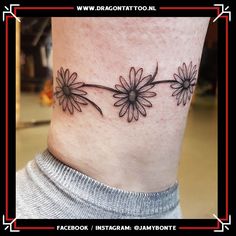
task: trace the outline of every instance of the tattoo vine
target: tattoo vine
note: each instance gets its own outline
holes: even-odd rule
[[[188,66],[184,63],[178,67],[177,73],[174,73],[172,80],[155,80],[158,73],[158,62],[153,74],[143,75],[143,67],[137,70],[133,67],[130,68],[128,79],[126,79],[122,76],[119,77],[119,83],[112,88],[101,85],[93,84],[87,84],[77,80],[77,72],[70,73],[69,69],[64,70],[62,67],[57,72],[56,80],[57,84],[55,88],[54,94],[57,99],[59,104],[64,112],[68,112],[73,115],[75,111],[81,112],[83,106],[90,104],[103,116],[101,108],[87,97],[88,93],[83,90],[87,87],[89,87],[106,90],[112,93],[116,101],[113,105],[119,109],[119,117],[123,117],[126,116],[128,122],[137,121],[141,116],[145,117],[147,114],[146,109],[152,107],[152,103],[149,101],[158,94],[152,90],[159,84],[170,84],[170,88],[174,90],[172,96],[176,98],[178,107],[181,103],[184,107],[190,100],[196,84],[197,66],[190,63]]]

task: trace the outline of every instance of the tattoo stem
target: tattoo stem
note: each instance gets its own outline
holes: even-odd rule
[[[96,108],[103,117],[103,114],[101,108],[98,106],[93,102],[87,98],[83,96],[80,96],[80,97],[88,102]]]
[[[100,85],[92,84],[84,84],[83,87],[91,87],[103,89],[113,92],[117,92],[117,90],[112,88]]]
[[[164,83],[168,83],[177,82],[174,80],[162,80],[160,81],[156,81],[149,83],[152,85],[154,85]]]
[[[91,87],[96,88],[103,89],[113,92],[117,92],[117,90],[109,87],[95,84],[85,84],[81,87]],[[152,85],[154,85],[164,83],[168,83],[175,82],[175,80],[163,80],[161,81],[156,81],[149,83]],[[153,75],[153,80],[154,80],[157,74],[158,68],[158,66],[157,66],[155,71]]]
[[[158,61],[155,69],[155,71],[152,77],[152,81],[154,81],[156,76],[158,72]]]

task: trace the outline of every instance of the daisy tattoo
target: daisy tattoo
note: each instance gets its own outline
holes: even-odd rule
[[[191,62],[188,67],[188,69],[185,63],[183,63],[182,67],[178,67],[178,74],[174,74],[174,77],[175,81],[171,83],[170,87],[175,90],[172,95],[173,96],[175,96],[177,100],[177,105],[180,105],[181,103],[184,105],[186,105],[187,101],[190,100],[191,96],[193,93],[194,87],[196,83],[196,76],[197,72],[196,65],[194,66],[192,66],[192,62]]]
[[[155,85],[151,83],[153,79],[152,75],[148,75],[143,78],[143,70],[141,67],[137,72],[134,67],[131,67],[129,74],[129,79],[127,82],[121,75],[119,79],[121,83],[114,86],[118,91],[112,96],[119,100],[113,105],[117,107],[121,107],[119,114],[120,118],[127,114],[127,119],[130,123],[133,119],[137,121],[139,119],[139,115],[146,116],[146,112],[145,107],[152,107],[152,103],[146,99],[156,96],[156,93],[150,91]]]
[[[76,81],[77,77],[77,73],[73,72],[70,76],[70,73],[68,69],[64,70],[62,67],[61,69],[57,71],[57,75],[56,79],[57,83],[54,94],[58,100],[59,101],[59,105],[62,106],[62,110],[65,112],[67,111],[71,114],[73,114],[75,109],[76,110],[80,112],[82,111],[81,106],[82,105],[88,105],[88,102],[89,103],[95,107],[100,113],[102,116],[102,110],[93,102],[84,96],[88,93],[80,88],[84,87],[84,83],[82,82],[78,82]]]
[[[114,104],[115,107],[119,108],[119,117],[126,117],[127,122],[138,121],[141,116],[146,117],[147,113],[146,109],[152,107],[151,99],[158,95],[154,90],[155,85],[169,83],[171,89],[175,90],[171,95],[176,98],[178,107],[181,103],[184,107],[190,99],[193,93],[197,78],[197,66],[191,63],[187,66],[184,62],[183,65],[178,67],[178,72],[173,75],[174,79],[170,80],[155,80],[158,73],[158,62],[153,74],[145,74],[143,68],[136,69],[132,66],[130,69],[127,77],[119,76],[119,83],[115,85],[115,88],[111,88],[106,86],[94,84],[87,84],[77,80],[77,72],[70,73],[68,69],[64,70],[62,67],[57,72],[56,80],[57,84],[55,88],[54,94],[63,111],[73,115],[75,111],[81,112],[83,106],[90,104],[102,115],[103,115],[101,108],[87,97],[86,87],[89,87],[106,90],[112,93],[116,100]]]

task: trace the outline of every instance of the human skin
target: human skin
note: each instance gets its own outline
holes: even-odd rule
[[[88,94],[89,99],[95,102],[102,110],[103,116],[91,105],[81,106],[82,112],[75,112],[71,114],[63,111],[56,96],[48,139],[48,149],[54,156],[67,165],[101,182],[110,186],[130,191],[147,192],[154,192],[163,190],[176,183],[182,141],[190,103],[177,105],[176,97],[172,96],[173,90],[167,82],[154,87],[152,91],[158,94],[148,100],[152,103],[152,108],[146,108],[147,117],[140,116],[137,121],[127,122],[126,116],[119,117],[120,107],[113,106],[117,99],[112,96],[112,92],[94,87],[83,88]],[[123,18],[109,18],[52,18],[54,88],[58,85],[56,79],[58,70],[62,67],[78,74],[77,81],[89,84],[98,84],[113,88],[118,83],[121,75],[127,80],[131,66],[137,70],[143,67],[143,75],[153,74],[158,61],[158,72],[155,80],[174,80],[173,74],[178,73],[178,67],[184,63],[188,66],[191,60],[198,70],[209,18]]]

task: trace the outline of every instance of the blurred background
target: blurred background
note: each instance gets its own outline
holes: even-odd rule
[[[217,214],[217,79],[217,23],[211,22],[208,29],[199,72],[198,85],[195,91],[189,114],[182,150],[179,175],[180,191],[180,196],[183,213],[183,218],[214,218],[212,214]],[[16,169],[18,170],[24,167],[29,160],[33,159],[36,154],[44,150],[46,147],[48,127],[50,122],[52,99],[52,55],[51,18],[43,18],[25,17],[21,19],[21,25],[16,20],[16,126]]]

